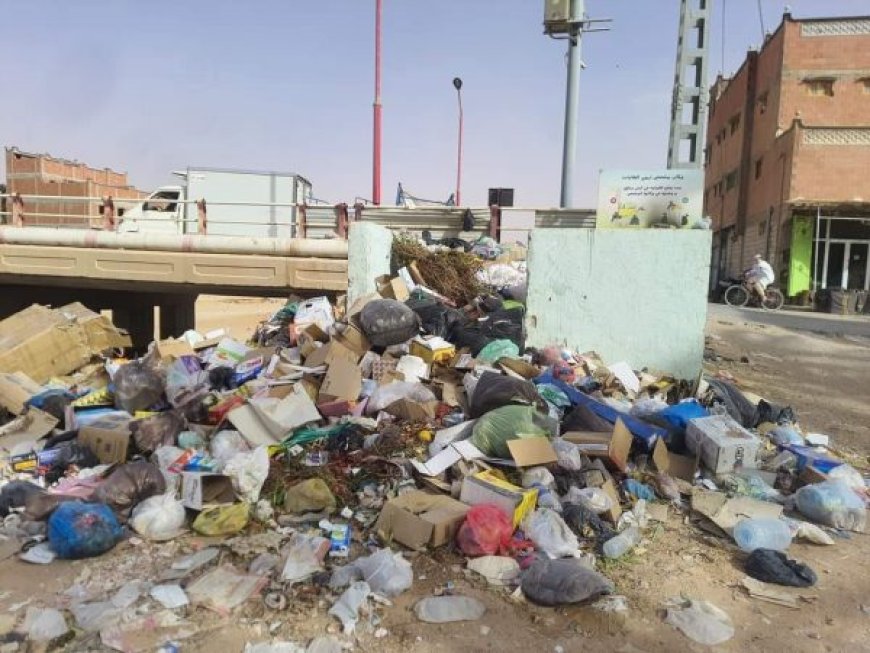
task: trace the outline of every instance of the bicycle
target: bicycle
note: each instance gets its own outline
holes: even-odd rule
[[[784,297],[781,291],[777,288],[770,286],[766,288],[764,301],[760,301],[756,295],[747,288],[745,281],[728,287],[724,294],[725,303],[730,306],[739,307],[744,307],[748,305],[760,306],[765,310],[778,310],[784,305]]]

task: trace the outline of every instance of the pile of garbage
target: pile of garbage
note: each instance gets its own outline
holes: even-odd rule
[[[126,337],[105,318],[77,306],[54,310],[35,306],[0,323],[0,383],[2,471],[0,536],[22,560],[35,564],[102,556],[126,539],[169,544],[200,536],[222,538],[174,560],[168,573],[121,596],[69,600],[66,609],[82,632],[99,632],[103,643],[122,651],[137,629],[120,615],[142,596],[153,601],[136,614],[178,639],[193,632],[178,614],[198,605],[225,615],[258,596],[268,610],[285,611],[307,585],[331,599],[330,613],[346,634],[380,632],[378,612],[414,584],[414,570],[405,552],[440,549],[467,559],[467,568],[490,584],[544,606],[592,602],[617,592],[599,562],[628,558],[670,514],[689,514],[698,526],[736,544],[745,554],[745,572],[756,581],[804,587],[816,582],[814,570],[784,554],[794,538],[830,546],[839,532],[865,529],[867,497],[863,475],[830,452],[827,437],[802,433],[793,410],[747,395],[725,378],[680,379],[555,346],[535,350],[524,347],[522,266],[495,262],[479,268],[473,284],[482,292],[463,305],[430,288],[409,265],[377,281],[378,292],[355,301],[293,298],[243,343],[224,333],[188,334],[154,343],[142,358],[120,356]],[[474,598],[448,592],[417,601],[413,611],[422,622],[479,619],[486,607]],[[667,621],[693,638],[699,620],[713,620],[716,641],[729,638],[727,615],[708,603],[692,601],[669,607]],[[29,614],[20,629],[48,640],[67,634],[67,615],[51,609]]]

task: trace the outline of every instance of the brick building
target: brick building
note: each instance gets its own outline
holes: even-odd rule
[[[118,209],[134,203],[126,200],[138,200],[148,195],[129,184],[126,173],[121,173],[108,169],[94,169],[82,163],[55,158],[49,155],[23,152],[14,147],[6,147],[6,162],[7,192],[24,196],[26,223],[32,225],[65,226],[88,226],[89,220],[100,217],[101,201],[91,201],[31,199],[26,196],[85,197],[100,198],[111,196]]]
[[[705,165],[705,213],[713,218],[714,240],[713,281],[749,268],[753,255],[760,252],[776,270],[778,283],[790,298],[820,288],[870,289],[870,35],[870,16],[811,19],[794,19],[786,13],[777,31],[768,37],[759,51],[750,51],[737,73],[729,79],[718,78],[711,89]]]

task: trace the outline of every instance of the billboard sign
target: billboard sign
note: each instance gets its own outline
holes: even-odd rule
[[[663,227],[690,228],[703,226],[703,170],[668,169],[655,171],[621,170],[601,170],[599,180],[599,192],[596,223],[598,228]]]

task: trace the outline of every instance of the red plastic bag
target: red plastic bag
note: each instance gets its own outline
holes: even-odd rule
[[[511,520],[498,506],[491,504],[482,504],[472,507],[467,513],[465,522],[461,526],[457,534],[457,543],[462,552],[468,556],[496,555],[508,551],[514,528]]]

